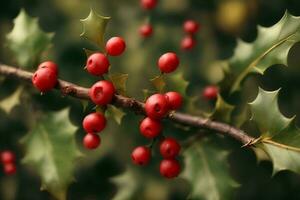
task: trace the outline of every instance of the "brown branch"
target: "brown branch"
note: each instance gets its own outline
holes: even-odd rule
[[[224,135],[227,135],[241,142],[245,146],[251,145],[255,138],[248,135],[243,131],[239,129],[224,123],[213,121],[209,119],[178,112],[174,112],[169,115],[168,118],[173,121],[184,125],[196,127],[203,128],[215,131]],[[62,80],[58,80],[57,89],[60,90],[63,95],[67,95],[72,96],[76,98],[89,100],[88,92],[88,88],[82,87],[72,83]],[[144,114],[144,103],[143,103],[132,98],[125,97],[120,95],[115,95],[114,99],[112,103],[113,104],[119,107],[126,108],[130,109],[137,113]],[[1,64],[0,63],[0,74],[8,77],[12,77],[17,79],[26,81],[31,83],[31,78],[33,73],[17,68]]]

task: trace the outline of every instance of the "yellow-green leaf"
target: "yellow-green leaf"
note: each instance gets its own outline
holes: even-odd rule
[[[109,74],[109,79],[111,80],[115,87],[118,93],[122,95],[126,96],[126,85],[128,78],[128,74],[111,74],[110,76]]]
[[[38,24],[38,19],[31,17],[22,9],[19,14],[14,21],[14,26],[11,32],[7,34],[7,39],[6,43],[13,54],[20,67],[29,68],[33,68],[40,60],[43,53],[50,47],[52,38],[54,34],[52,33],[46,33],[41,30]]]
[[[69,184],[74,180],[73,175],[76,163],[74,162],[81,154],[76,144],[75,137],[75,132],[77,128],[69,122],[69,109],[65,109],[58,112],[46,113],[39,119],[38,119],[36,124],[29,133],[22,138],[21,142],[25,148],[25,155],[23,159],[24,163],[32,167],[36,173],[40,176],[42,184],[41,188],[50,192],[56,199],[65,200]]]
[[[110,19],[110,17],[106,17],[99,15],[92,9],[91,9],[89,14],[87,18],[83,19],[81,19],[81,21],[83,25],[83,31],[80,36],[87,38],[89,40],[97,45],[102,48],[104,47],[104,35],[106,27]]]
[[[163,92],[166,85],[164,78],[164,75],[160,75],[158,76],[157,76],[152,79],[150,79],[151,82],[157,91],[161,93]]]
[[[0,108],[4,110],[6,113],[10,113],[11,111],[15,106],[20,104],[20,97],[23,90],[23,87],[21,86],[18,88],[17,88],[15,92],[9,96],[4,99],[0,101]]]
[[[113,119],[119,124],[121,124],[123,117],[127,114],[120,108],[118,108],[112,105],[108,105],[107,108],[106,113],[107,117],[111,117]]]
[[[178,92],[184,96],[186,96],[186,91],[189,84],[189,82],[185,79],[182,71],[180,71],[173,74],[169,77],[168,78],[168,84],[172,90],[176,91]]]

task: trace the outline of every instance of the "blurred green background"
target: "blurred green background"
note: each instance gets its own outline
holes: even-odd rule
[[[142,88],[152,88],[147,78],[153,78],[158,72],[156,65],[157,58],[166,51],[176,51],[181,59],[181,69],[184,73],[184,78],[190,82],[187,91],[188,95],[196,97],[199,110],[211,110],[213,106],[202,99],[201,94],[203,87],[219,80],[218,70],[214,71],[215,61],[225,59],[232,55],[238,37],[250,42],[255,39],[257,32],[256,25],[271,26],[281,18],[286,10],[296,16],[300,15],[300,0],[159,0],[159,6],[152,12],[145,12],[140,8],[138,0],[100,0],[96,1],[78,0],[0,0],[0,62],[16,66],[14,57],[5,46],[5,36],[12,28],[14,19],[23,7],[30,16],[38,17],[40,25],[44,31],[55,32],[52,48],[46,58],[56,61],[60,67],[60,78],[88,87],[97,80],[83,70],[86,57],[82,48],[90,45],[79,37],[83,27],[78,20],[87,17],[91,6],[101,15],[112,17],[105,35],[106,39],[115,36],[123,36],[127,43],[126,54],[111,59],[113,72],[129,73],[128,88],[128,95],[143,100]],[[111,178],[119,175],[129,168],[136,174],[135,178],[140,180],[144,185],[132,199],[145,200],[177,200],[186,199],[190,189],[188,183],[180,178],[171,181],[160,178],[157,167],[160,158],[155,158],[150,167],[141,168],[131,165],[130,152],[137,145],[148,143],[138,132],[138,123],[143,118],[128,111],[121,126],[117,125],[114,121],[110,121],[108,127],[103,134],[101,147],[93,152],[82,149],[81,141],[84,133],[80,127],[76,135],[78,144],[86,156],[78,161],[75,177],[76,181],[69,187],[68,200],[98,200],[112,199],[118,190]],[[0,149],[10,149],[16,152],[18,160],[18,173],[10,178],[0,172],[0,199],[36,200],[53,199],[47,192],[40,191],[40,181],[34,172],[20,163],[24,151],[18,140],[30,130],[31,117],[43,111],[59,110],[70,105],[71,109],[70,119],[76,126],[81,127],[81,120],[88,112],[82,112],[81,101],[70,98],[62,98],[58,92],[51,92],[41,96],[30,87],[25,86],[27,93],[22,95],[21,104],[15,107],[9,115],[0,109]],[[272,164],[268,162],[257,163],[254,153],[247,149],[240,149],[240,144],[229,138],[218,140],[220,146],[231,149],[229,160],[231,174],[241,185],[234,195],[234,199],[300,199],[300,176],[284,170],[272,177]],[[233,103],[240,100],[249,102],[256,96],[258,85],[267,90],[282,88],[279,98],[280,109],[287,116],[300,115],[300,73],[299,62],[300,44],[296,44],[292,49],[289,56],[289,68],[278,65],[271,67],[264,76],[254,75],[247,78],[244,85],[244,91],[241,95],[226,100]],[[197,35],[198,45],[192,52],[181,52],[179,43],[184,35],[182,25],[184,20],[192,18],[200,22],[202,31]],[[0,100],[12,93],[21,82],[5,78],[0,84]],[[151,39],[143,40],[138,33],[139,26],[148,20],[149,16],[155,32]],[[167,123],[166,133],[185,140],[189,135]],[[249,122],[242,127],[249,132],[255,132],[256,128]],[[300,126],[299,116],[295,119]],[[133,180],[125,180],[126,185]],[[172,90],[172,84],[167,88]]]

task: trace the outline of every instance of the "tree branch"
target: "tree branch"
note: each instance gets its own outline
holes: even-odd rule
[[[173,121],[184,125],[207,129],[212,130],[224,135],[227,135],[241,142],[245,146],[251,145],[255,138],[248,135],[243,131],[239,129],[229,125],[221,122],[213,121],[207,118],[200,117],[178,112],[173,113],[169,114],[168,118]],[[72,83],[62,80],[58,80],[58,85],[57,83],[56,89],[60,90],[63,95],[67,95],[72,96],[76,98],[89,100],[88,92],[88,88],[82,87]],[[112,104],[113,104],[119,107],[131,109],[135,112],[140,114],[144,114],[144,103],[143,103],[132,98],[125,97],[120,95],[115,95]],[[25,81],[31,83],[31,80],[33,73],[17,68],[1,64],[0,63],[0,74],[5,76],[14,78]]]

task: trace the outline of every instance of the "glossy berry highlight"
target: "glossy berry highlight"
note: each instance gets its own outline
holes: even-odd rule
[[[173,52],[169,52],[164,54],[159,58],[158,62],[158,66],[161,72],[166,73],[170,73],[176,70],[179,64],[179,60],[178,56],[174,53]]]
[[[45,68],[46,68],[50,69],[54,71],[57,76],[58,74],[58,68],[57,64],[51,61],[46,61],[42,63],[38,66],[38,69]]]
[[[94,103],[98,105],[106,105],[111,102],[113,97],[115,93],[115,88],[113,84],[110,81],[103,80],[96,82],[89,90],[89,96]]]
[[[4,150],[6,151],[2,151],[1,154],[1,162],[4,164],[10,163],[14,163],[15,161],[15,154],[12,152],[8,150]]]
[[[35,87],[40,91],[42,92],[46,92],[54,88],[57,82],[57,75],[55,71],[49,68],[39,68],[34,74],[32,78],[32,82]]]
[[[106,51],[108,55],[113,56],[117,56],[121,55],[125,50],[126,46],[125,40],[124,42],[123,38],[119,37],[113,37],[109,39],[106,44]]]
[[[161,161],[160,166],[160,174],[165,177],[168,178],[174,178],[178,176],[180,172],[181,168],[179,162],[177,160],[173,159],[165,159]]]
[[[197,42],[196,43],[196,39],[195,39],[191,36],[186,36],[182,39],[181,44],[181,49],[187,51],[191,50],[195,47]]]
[[[147,10],[151,10],[155,8],[157,4],[157,0],[140,0],[140,3],[142,8]]]
[[[194,20],[186,20],[184,23],[183,28],[186,33],[190,34],[194,34],[198,32],[199,28],[199,24]]]
[[[86,68],[89,73],[96,76],[100,76],[108,72],[108,71],[110,64],[108,59],[104,54],[100,53],[95,53],[91,55],[90,55],[86,63]]]
[[[152,35],[153,31],[153,29],[151,25],[149,24],[144,24],[146,25],[142,25],[139,30],[140,35],[145,38],[150,37]]]
[[[160,145],[160,152],[163,157],[167,159],[171,159],[175,158],[179,154],[181,147],[179,143],[173,138],[168,137],[163,140]]]
[[[169,110],[169,106],[168,101],[165,95],[161,94],[154,94],[148,98],[145,104],[145,110],[148,117],[155,119],[159,119],[163,118],[167,114]]]
[[[160,121],[147,117],[145,119],[144,118],[140,124],[140,131],[142,135],[149,139],[157,137],[161,132],[162,130],[162,125]]]
[[[82,123],[84,130],[88,133],[94,133],[101,132],[106,126],[106,120],[105,116],[101,113],[97,112],[95,112],[87,115],[84,119]]]
[[[203,97],[208,100],[213,100],[217,99],[218,93],[218,87],[211,85],[213,86],[208,86],[204,88],[203,93]]]
[[[87,133],[83,139],[83,143],[86,148],[89,149],[93,149],[97,148],[100,144],[101,143],[101,139],[97,134],[91,133]]]
[[[133,163],[137,164],[138,165],[146,165],[150,162],[151,158],[151,152],[150,148],[143,146],[138,146],[140,147],[136,147],[133,151],[131,155],[131,156]]]
[[[167,92],[165,95],[168,101],[169,107],[172,110],[176,110],[180,108],[182,104],[183,100],[182,101],[182,97],[178,92],[170,91],[172,92]]]

